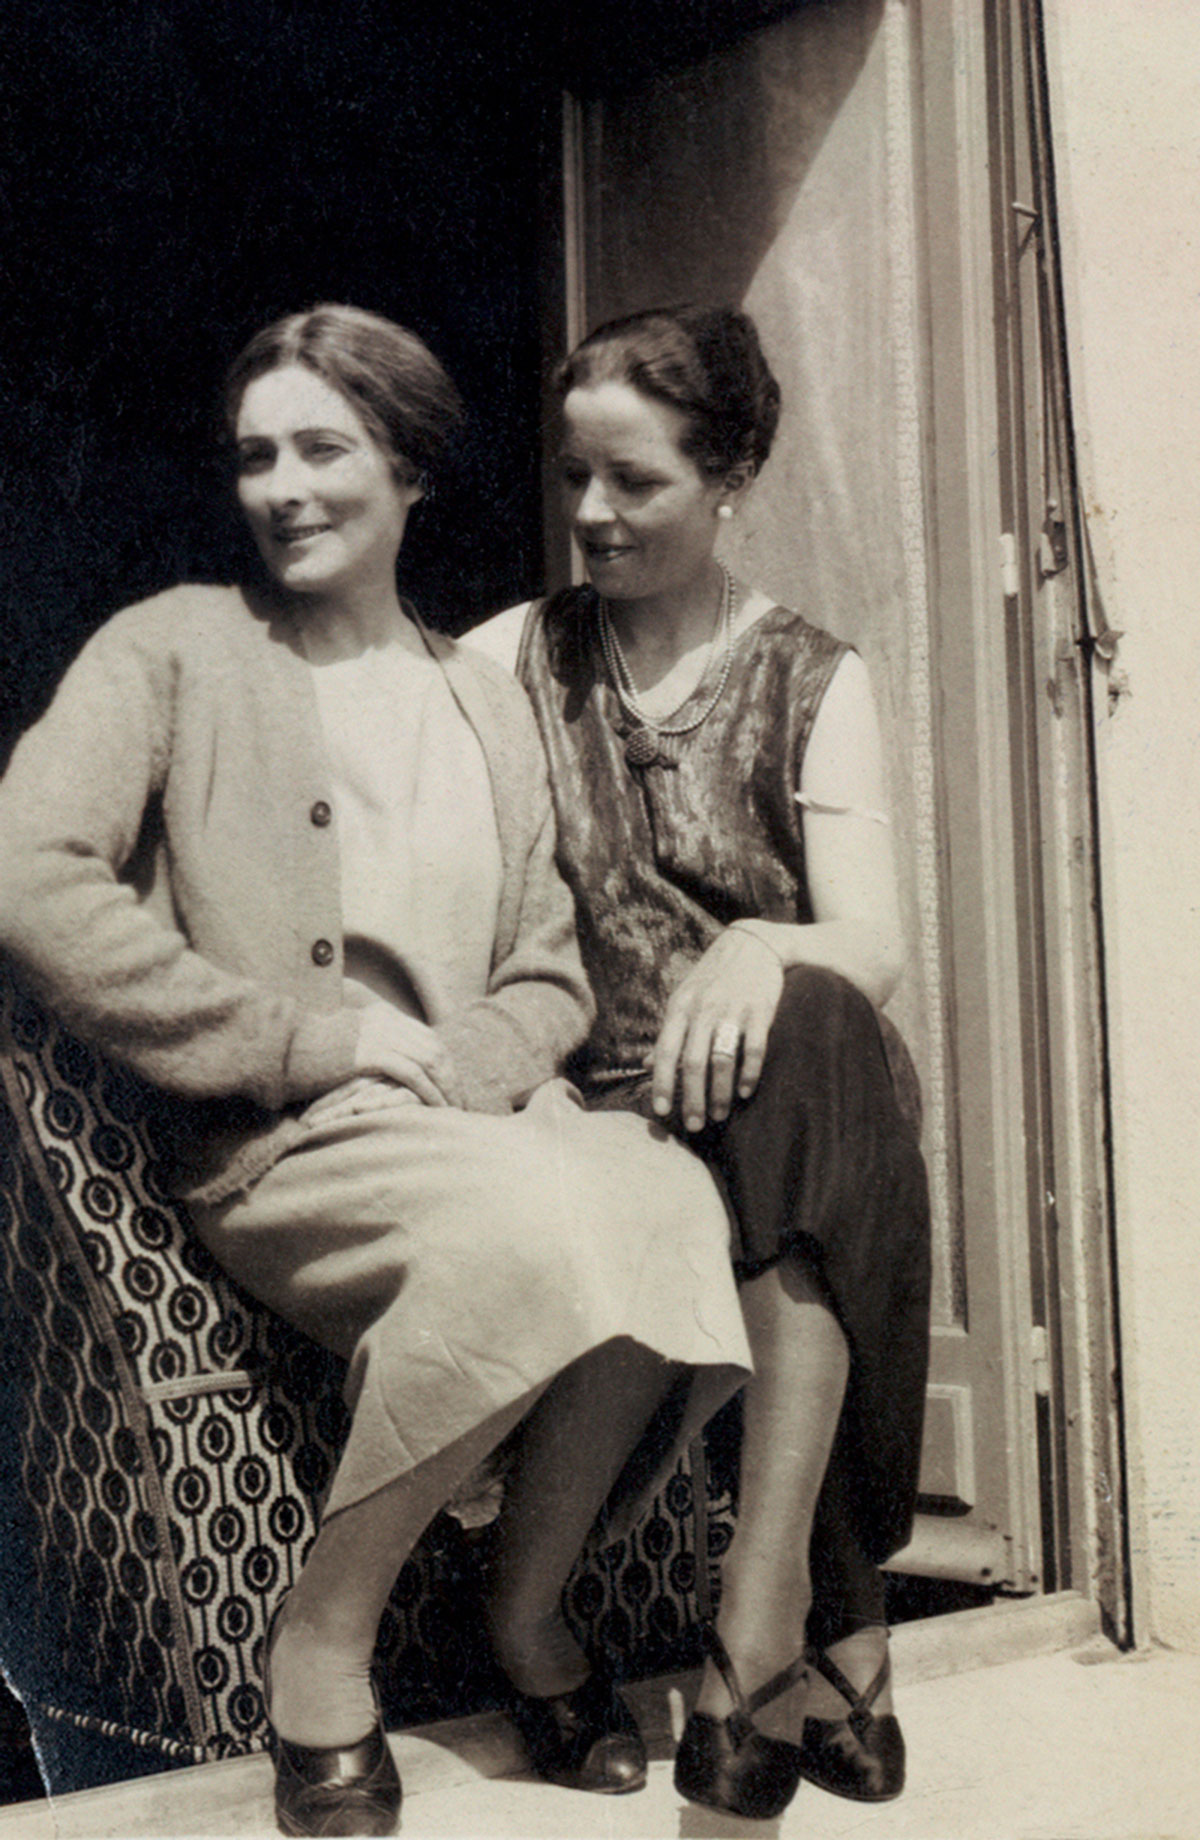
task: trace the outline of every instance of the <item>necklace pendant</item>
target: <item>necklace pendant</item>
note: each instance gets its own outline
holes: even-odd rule
[[[660,758],[660,740],[657,731],[645,724],[634,728],[627,737],[625,743],[625,758],[632,767],[641,768],[652,766]]]

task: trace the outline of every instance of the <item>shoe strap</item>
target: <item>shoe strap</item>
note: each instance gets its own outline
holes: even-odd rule
[[[708,1655],[716,1665],[738,1715],[743,1719],[748,1718],[749,1708],[733,1663],[713,1623],[705,1622],[701,1626],[703,1644]]]
[[[748,1711],[753,1713],[781,1695],[791,1687],[803,1676],[806,1665],[806,1657],[802,1654],[778,1672],[751,1694],[747,1702]]]
[[[871,1709],[887,1681],[890,1669],[890,1655],[886,1653],[873,1679],[862,1693],[857,1690],[827,1654],[816,1650],[808,1650],[807,1662],[823,1676],[846,1701],[850,1708],[847,1721],[859,1737],[872,1722],[874,1716]]]
[[[747,1696],[743,1691],[733,1663],[714,1625],[707,1623],[702,1626],[704,1645],[718,1669],[735,1708],[728,1722],[737,1742],[741,1743],[753,1730],[752,1715],[794,1685],[803,1675],[806,1665],[806,1657],[803,1653]]]

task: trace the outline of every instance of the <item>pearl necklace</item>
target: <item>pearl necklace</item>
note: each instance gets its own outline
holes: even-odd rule
[[[631,672],[613,626],[607,602],[600,600],[599,627],[601,647],[607,671],[625,717],[634,725],[625,740],[625,756],[631,767],[644,768],[655,764],[676,765],[669,749],[664,749],[663,742],[687,735],[702,725],[715,708],[726,687],[732,664],[732,629],[733,579],[726,565],[718,559],[722,577],[722,592],[718,618],[700,680],[708,673],[719,640],[723,639],[724,654],[717,682],[699,711],[686,721],[675,720],[694,694],[694,689],[666,719],[652,722],[639,704]]]

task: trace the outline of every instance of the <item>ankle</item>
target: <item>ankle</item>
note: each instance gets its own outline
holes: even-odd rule
[[[520,1692],[537,1697],[547,1697],[572,1691],[590,1676],[590,1665],[557,1606],[551,1611],[519,1613],[489,1605],[486,1618],[495,1658],[510,1681]]]
[[[881,1668],[887,1664],[889,1652],[887,1626],[882,1624],[870,1624],[846,1633],[825,1647],[823,1653],[845,1678],[848,1685],[858,1693],[865,1694],[873,1685]],[[844,1719],[848,1712],[845,1696],[814,1666],[810,1671],[809,1711],[812,1716],[828,1720]],[[881,1687],[871,1705],[871,1709],[878,1717],[894,1711],[889,1667]]]
[[[794,1744],[800,1744],[807,1707],[807,1671],[799,1668],[795,1679],[774,1697],[751,1714],[753,1725],[762,1735]],[[795,1645],[785,1654],[774,1646],[735,1650],[727,1644],[727,1653],[743,1695],[748,1699],[759,1689],[797,1661],[803,1650],[800,1644]],[[719,1720],[727,1718],[734,1709],[734,1701],[718,1666],[711,1659],[706,1662],[696,1703],[696,1711]]]
[[[371,1676],[372,1646],[342,1643],[319,1636],[302,1620],[281,1617],[275,1627],[263,1676],[268,1716],[279,1738],[307,1748],[331,1748],[358,1743],[374,1726],[375,1702]]]

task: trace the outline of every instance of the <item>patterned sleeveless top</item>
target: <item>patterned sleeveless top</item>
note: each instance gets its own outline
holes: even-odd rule
[[[728,684],[713,711],[698,728],[670,743],[676,762],[635,769],[626,762],[623,742],[631,727],[607,678],[599,641],[597,596],[588,587],[567,589],[529,610],[516,670],[531,698],[547,754],[557,815],[560,867],[575,896],[582,954],[598,1003],[597,1023],[572,1072],[587,1087],[640,1071],[674,987],[725,926],[741,917],[807,923],[813,919],[806,879],[801,810],[795,800],[807,741],[823,694],[847,646],[794,612],[775,606],[735,638]],[[684,718],[709,695],[721,660],[715,657],[680,715]]]

